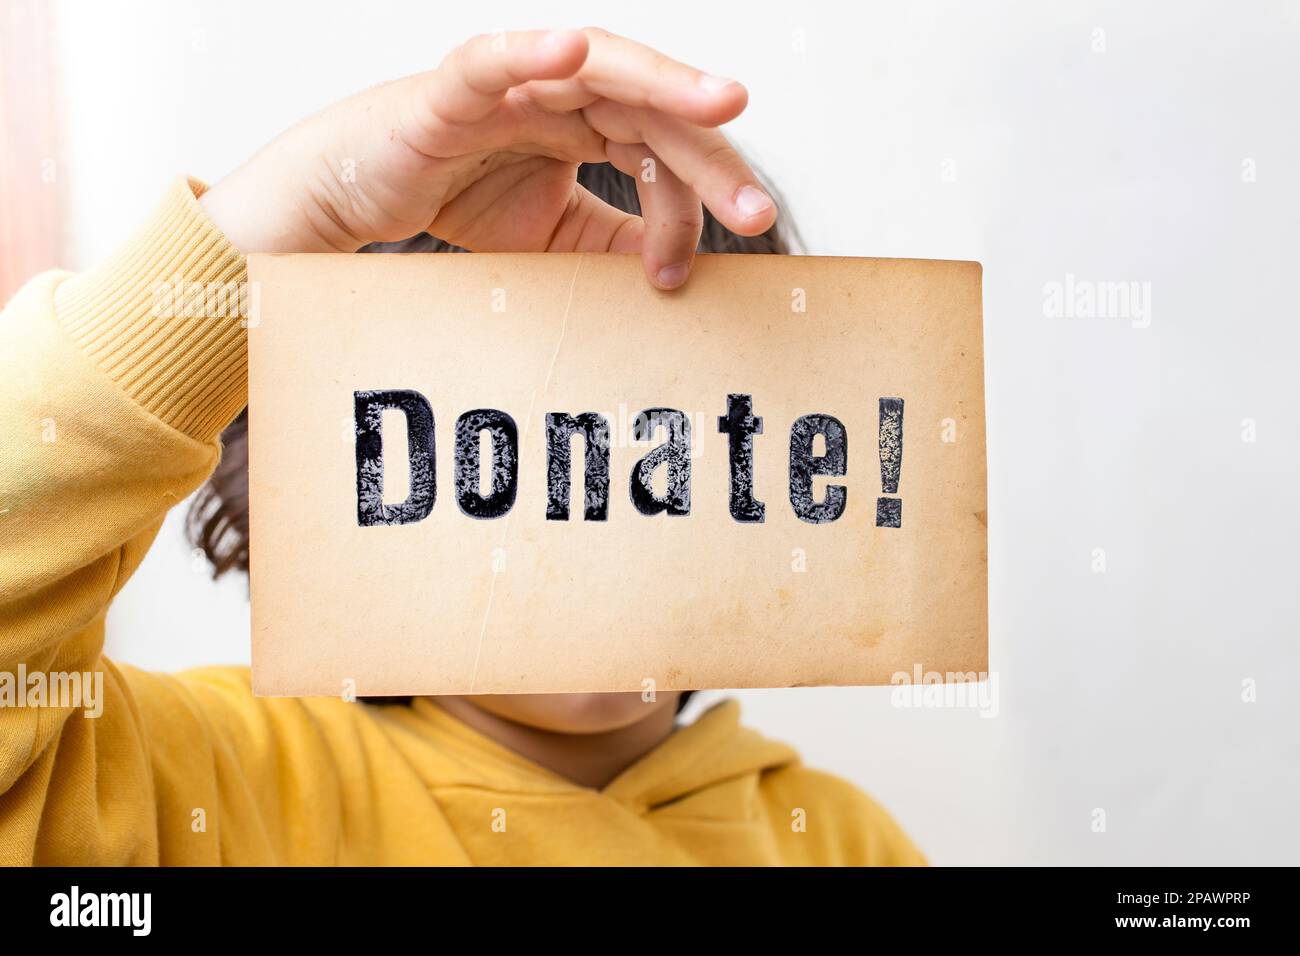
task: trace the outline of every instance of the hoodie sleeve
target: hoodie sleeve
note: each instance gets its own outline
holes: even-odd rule
[[[168,510],[202,484],[220,458],[219,434],[246,403],[246,322],[232,303],[245,277],[244,260],[197,204],[198,183],[179,181],[136,237],[102,267],[79,276],[53,272],[33,278],[0,313],[0,542],[0,864],[218,862],[237,822],[253,834],[253,861],[270,862],[287,839],[285,797],[293,770],[279,769],[277,748],[287,733],[301,739],[309,757],[296,763],[317,781],[305,790],[326,830],[331,812],[329,753],[312,740],[310,710],[298,702],[271,705],[239,690],[238,680],[192,681],[119,669],[101,657],[107,607],[139,565]],[[186,309],[196,289],[227,296],[219,308]],[[223,809],[238,816],[224,835],[217,834],[217,817]],[[167,622],[183,641],[184,621]],[[184,776],[184,800],[173,790]]]

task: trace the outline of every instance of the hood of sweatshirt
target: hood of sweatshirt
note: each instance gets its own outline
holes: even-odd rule
[[[599,790],[577,785],[480,734],[427,699],[416,699],[410,708],[394,708],[393,717],[402,727],[394,737],[437,801],[471,862],[489,864],[529,860],[540,864],[571,865],[637,862],[646,865],[707,863],[740,865],[778,862],[771,835],[774,820],[762,794],[764,774],[799,764],[795,751],[740,725],[740,704],[726,699],[681,728]],[[788,828],[788,810],[779,809],[780,822]]]

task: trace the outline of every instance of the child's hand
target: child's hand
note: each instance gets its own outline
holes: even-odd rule
[[[477,37],[452,52],[437,69],[365,91],[292,128],[201,198],[210,215],[243,252],[354,251],[370,241],[396,241],[424,231],[474,251],[640,251],[647,274],[656,285],[670,289],[685,282],[701,229],[701,200],[726,227],[739,234],[758,235],[774,222],[777,210],[745,163],[715,127],[743,111],[748,95],[740,84],[706,75],[630,40],[594,28],[582,31],[522,32]],[[598,200],[575,183],[577,163],[606,161],[636,178],[644,219],[630,216]]]

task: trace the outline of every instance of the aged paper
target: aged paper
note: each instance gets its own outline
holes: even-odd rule
[[[686,289],[667,294],[648,286],[636,257],[586,254],[253,256],[249,266],[261,309],[250,330],[251,572],[255,689],[260,695],[362,695],[608,691],[889,683],[893,674],[974,674],[987,670],[986,486],[980,266],[969,262],[726,255],[701,255]]]

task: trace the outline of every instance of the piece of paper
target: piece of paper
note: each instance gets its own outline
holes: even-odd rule
[[[261,304],[249,330],[253,685],[258,695],[371,695],[619,691],[891,683],[891,679],[971,679],[987,670],[986,482],[980,265],[968,262],[733,255],[701,255],[684,290],[665,294],[648,285],[637,257],[587,254],[253,255],[249,270]]]

